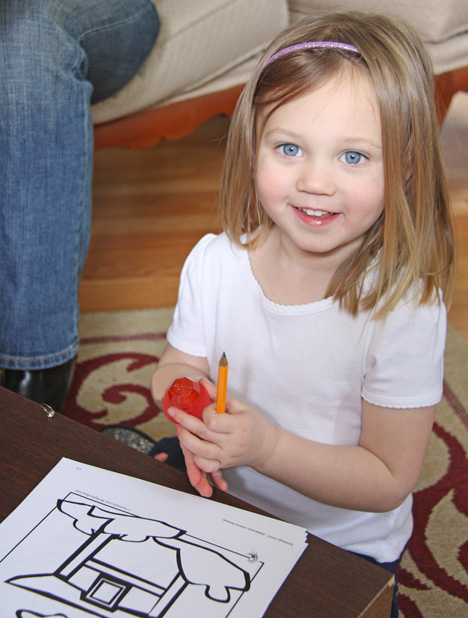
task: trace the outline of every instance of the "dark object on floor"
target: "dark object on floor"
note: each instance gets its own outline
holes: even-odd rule
[[[3,369],[0,376],[0,385],[14,392],[40,404],[46,404],[53,408],[54,412],[62,412],[65,404],[68,393],[74,374],[76,363],[76,357],[65,363],[51,368],[38,370],[19,370]]]
[[[182,471],[186,470],[184,457],[178,441],[177,437],[166,437],[157,442],[140,430],[132,427],[113,425],[104,428],[99,432],[127,445],[139,451],[152,457],[160,453],[168,453],[168,459],[164,462]]]

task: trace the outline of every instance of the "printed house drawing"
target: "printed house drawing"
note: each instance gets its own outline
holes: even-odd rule
[[[17,575],[6,580],[10,584],[54,600],[53,611],[57,608],[57,601],[64,606],[61,612],[74,607],[93,615],[108,617],[162,617],[189,616],[194,614],[208,618],[225,618],[243,594],[247,594],[255,576],[263,566],[256,556],[238,553],[191,536],[185,531],[164,522],[135,516],[106,506],[76,494],[70,494],[66,499],[58,500],[57,507],[34,529],[34,535],[50,538],[60,521],[60,530],[73,528],[71,536],[56,534],[55,542],[70,545],[66,550],[66,559],[52,572],[39,572]],[[17,616],[21,616],[26,609],[24,604]],[[20,544],[28,543],[29,534]]]

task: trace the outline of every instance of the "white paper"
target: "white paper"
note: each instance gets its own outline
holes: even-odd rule
[[[0,584],[1,616],[24,618],[43,617],[78,618],[92,616],[123,618],[138,616],[173,618],[251,618],[262,616],[276,593],[306,547],[306,529],[217,503],[213,501],[63,458],[10,516],[0,524]]]

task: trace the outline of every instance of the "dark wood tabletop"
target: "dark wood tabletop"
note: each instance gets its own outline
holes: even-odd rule
[[[189,493],[196,494],[184,474],[100,433],[59,414],[49,419],[41,406],[0,387],[0,521],[10,514],[60,460],[65,457]],[[307,548],[270,605],[265,615],[269,618],[300,617],[353,618],[387,618],[390,614],[393,577],[387,572],[310,534]],[[256,512],[261,511],[216,489],[212,500]]]

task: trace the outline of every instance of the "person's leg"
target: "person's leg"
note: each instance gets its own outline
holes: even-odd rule
[[[175,436],[166,437],[156,441],[147,434],[136,428],[120,425],[114,425],[101,428],[100,433],[132,447],[141,452],[166,463],[171,466],[180,470],[186,472],[185,460],[178,438]]]
[[[58,407],[63,404],[65,394],[51,402],[49,392],[51,384],[61,384],[66,391],[78,349],[78,290],[81,272],[88,248],[90,229],[93,135],[90,104],[116,92],[130,80],[153,47],[159,28],[158,18],[151,0],[11,0],[0,4],[0,71],[3,77],[3,86],[0,90],[0,220],[0,364],[3,384],[27,396]]]

